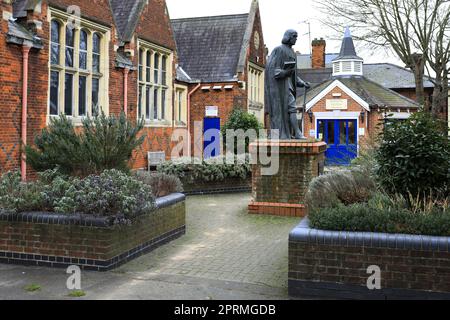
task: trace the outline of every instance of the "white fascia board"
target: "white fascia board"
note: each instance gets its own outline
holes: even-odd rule
[[[370,107],[368,103],[361,98],[349,88],[343,84],[343,83],[338,80],[335,80],[326,88],[310,101],[306,106],[307,111],[308,111],[313,107],[322,99],[335,88],[338,87],[365,109],[370,112]]]

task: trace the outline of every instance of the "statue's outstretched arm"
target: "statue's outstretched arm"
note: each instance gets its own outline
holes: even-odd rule
[[[311,87],[310,83],[303,80],[299,77],[297,77],[297,87],[303,88],[304,87],[308,89],[312,88]]]

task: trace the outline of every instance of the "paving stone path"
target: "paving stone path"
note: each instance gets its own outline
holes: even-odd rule
[[[82,281],[83,290],[87,293],[86,299],[187,299],[191,300],[220,299],[250,300],[257,299],[287,299],[288,247],[288,234],[299,222],[299,218],[288,218],[248,215],[246,209],[251,198],[249,194],[197,196],[187,198],[187,235],[129,263],[114,271],[105,273],[83,272]],[[64,270],[44,268],[0,265],[0,299],[70,299],[65,285],[68,276]],[[43,289],[34,293],[27,292],[24,287],[31,284],[39,284]]]
[[[187,235],[178,240],[132,262],[119,269],[119,272],[171,274],[265,285],[273,287],[287,288],[288,258],[288,234],[299,222],[299,218],[286,218],[248,215],[247,207],[251,199],[249,194],[235,194],[233,195],[218,195],[189,197],[187,203]]]

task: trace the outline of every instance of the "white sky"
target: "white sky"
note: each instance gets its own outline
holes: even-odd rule
[[[333,31],[328,29],[318,21],[320,13],[313,5],[314,0],[259,0],[265,42],[270,51],[281,43],[282,36],[287,29],[296,29],[299,33],[299,40],[295,50],[305,54],[310,52],[310,44],[308,32],[308,25],[300,22],[307,20],[311,22],[311,39],[323,37],[327,42],[327,53],[339,52],[341,43],[340,41],[333,41],[329,39],[336,35]],[[250,10],[251,0],[166,0],[170,15],[172,19],[179,18],[246,13]],[[383,52],[378,52],[375,54],[364,49],[362,44],[355,43],[359,49],[358,53],[367,63],[390,62],[404,66],[393,54],[388,55]]]

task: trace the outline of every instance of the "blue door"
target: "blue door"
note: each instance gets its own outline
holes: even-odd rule
[[[317,135],[318,139],[324,141],[329,145],[326,154],[326,165],[340,165],[345,166],[350,164],[357,156],[358,144],[357,137],[357,120],[318,120],[317,125]]]
[[[204,127],[203,125],[204,130],[203,135],[204,133],[204,159],[214,158],[215,157],[220,156],[220,148],[221,144],[220,137],[220,129],[221,131],[220,122],[220,118],[204,118]]]

